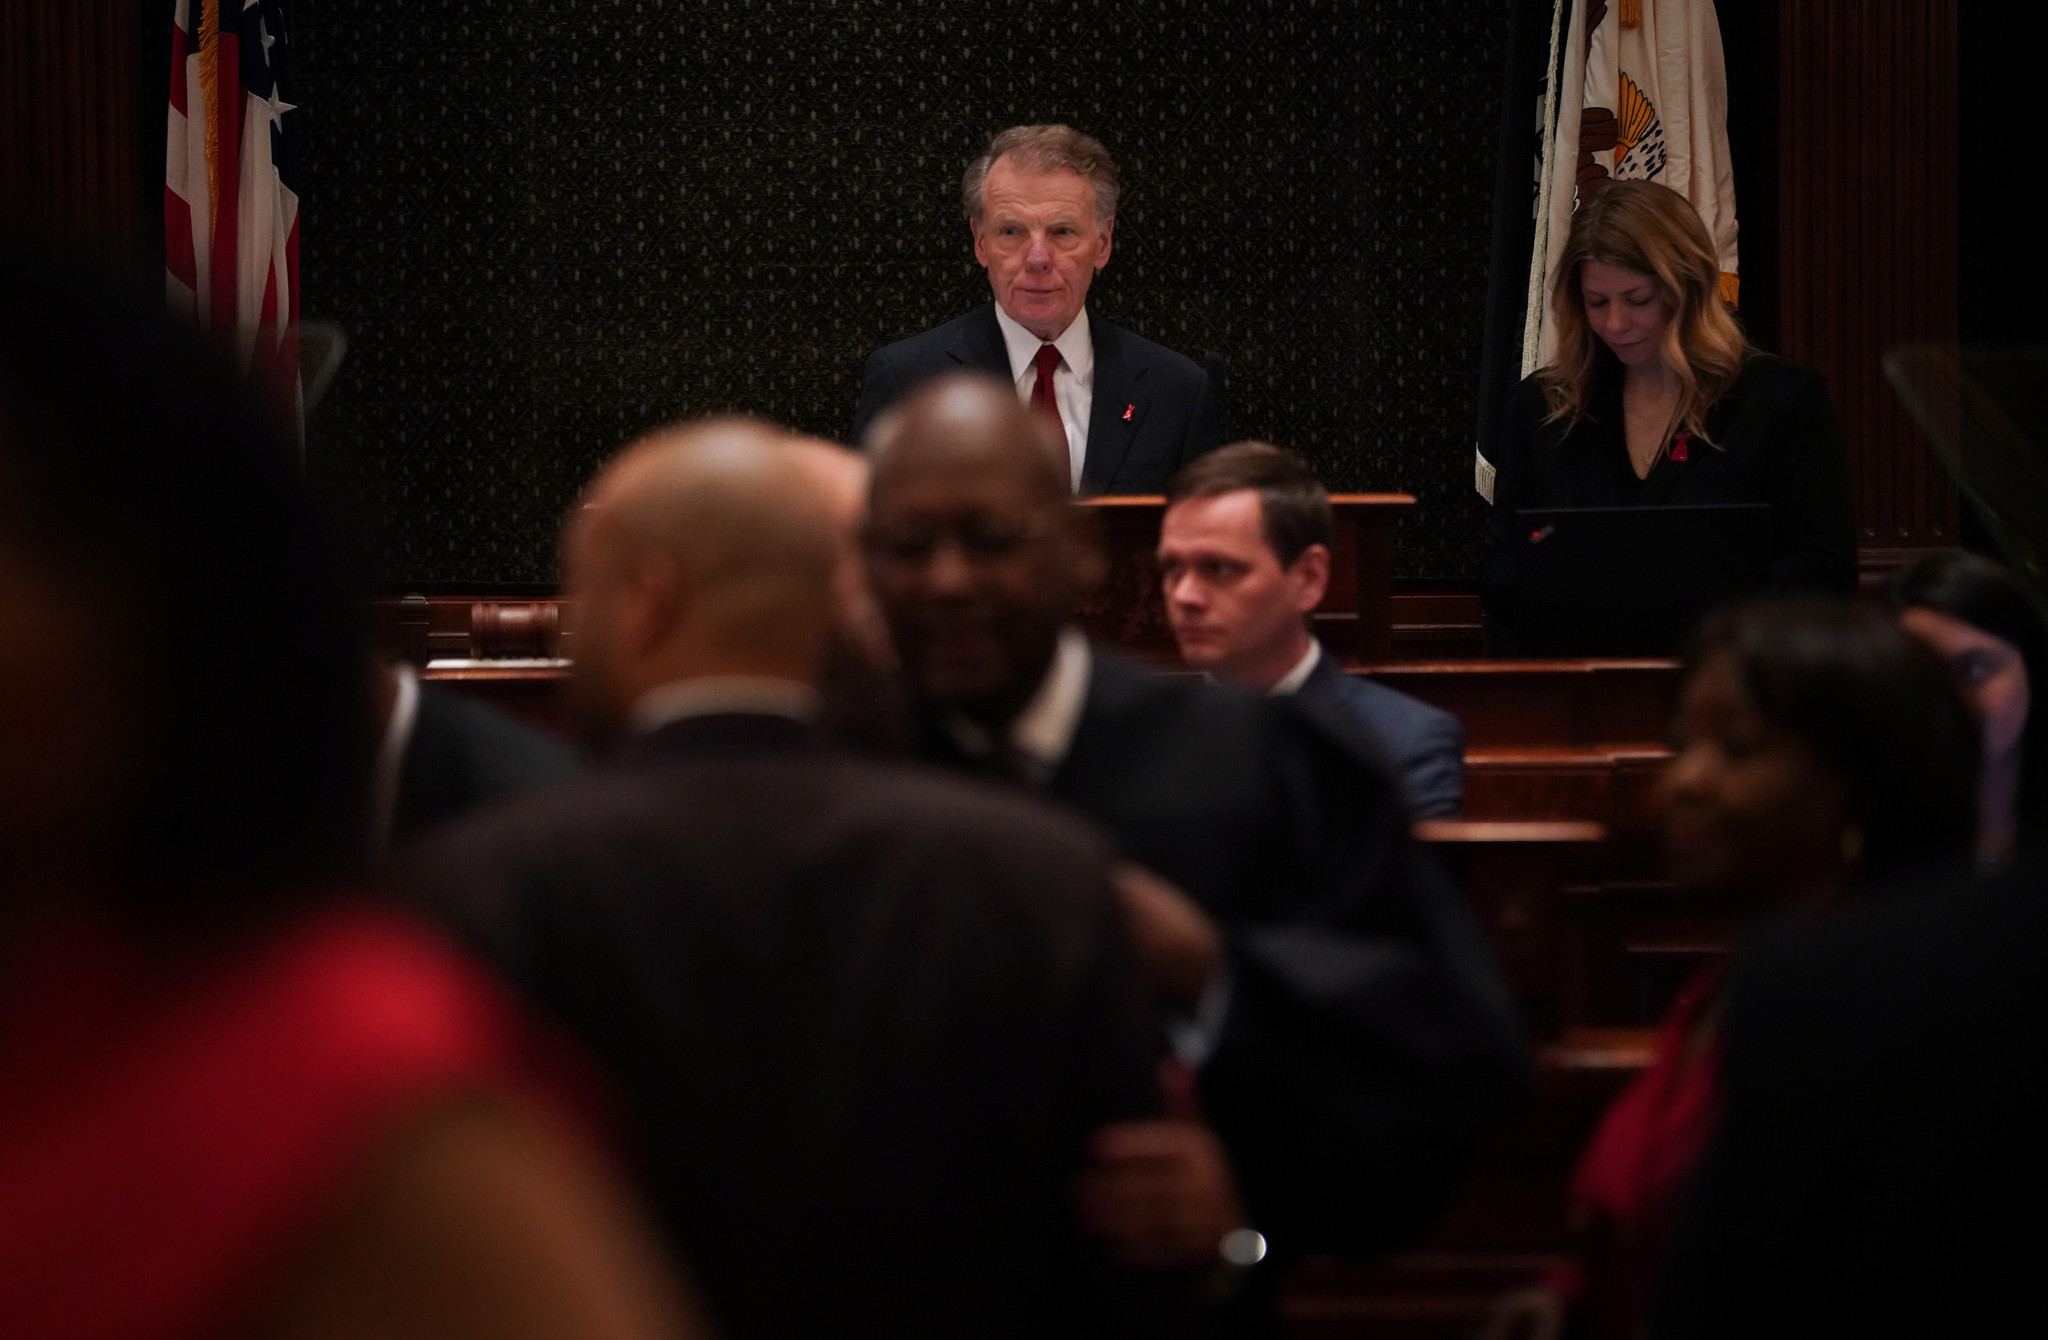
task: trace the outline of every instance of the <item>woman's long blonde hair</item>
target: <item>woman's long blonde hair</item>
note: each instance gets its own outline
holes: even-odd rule
[[[1676,426],[1705,441],[1704,417],[1739,374],[1745,360],[1755,352],[1720,295],[1718,266],[1713,243],[1696,211],[1682,195],[1660,184],[1641,180],[1614,181],[1579,203],[1563,253],[1551,307],[1558,345],[1554,360],[1538,373],[1550,407],[1545,422],[1576,426],[1590,406],[1600,345],[1585,316],[1581,276],[1586,262],[1603,262],[1652,277],[1672,314],[1661,355],[1680,380]]]

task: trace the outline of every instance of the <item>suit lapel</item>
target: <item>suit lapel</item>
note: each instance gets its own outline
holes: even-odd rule
[[[1299,688],[1297,696],[1301,693],[1313,692],[1327,695],[1332,682],[1348,678],[1347,672],[1338,664],[1336,658],[1324,647],[1310,673]]]
[[[989,370],[1010,381],[1011,375],[1008,352],[995,316],[995,308],[992,302],[972,313],[959,335],[947,349],[948,355],[964,367]]]
[[[1079,492],[1086,495],[1104,493],[1115,479],[1147,409],[1139,392],[1146,368],[1141,365],[1133,366],[1121,331],[1106,322],[1091,322],[1094,362],[1093,388],[1088,437]]]

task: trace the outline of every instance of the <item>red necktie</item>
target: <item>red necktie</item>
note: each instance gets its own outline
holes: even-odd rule
[[[1061,359],[1060,352],[1054,344],[1042,344],[1036,355],[1037,376],[1030,398],[1030,407],[1047,415],[1064,430],[1054,390],[1054,375]]]

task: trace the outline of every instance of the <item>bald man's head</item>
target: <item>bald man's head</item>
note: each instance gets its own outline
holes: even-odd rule
[[[1006,727],[1035,692],[1050,664],[1060,631],[1083,593],[1100,577],[1100,558],[1069,502],[1066,444],[1055,425],[1021,406],[1013,389],[990,377],[962,374],[926,383],[877,424],[867,440],[875,471],[870,499],[869,550],[871,578],[907,674],[917,692],[996,728]]]
[[[817,437],[791,437],[787,445],[793,467],[803,472],[829,496],[836,516],[849,533],[857,535],[865,516],[870,479],[870,466],[865,457],[839,444]]]
[[[812,682],[832,617],[832,585],[840,554],[834,497],[815,474],[798,466],[790,435],[770,425],[746,419],[713,419],[657,431],[628,448],[601,473],[570,525],[565,548],[568,593],[575,625],[577,707],[586,723],[601,734],[619,729],[637,698],[665,682],[708,676],[742,675]]]
[[[794,466],[808,475],[831,499],[841,552],[834,584],[836,628],[844,649],[878,671],[887,672],[894,668],[895,657],[882,616],[870,590],[863,547],[871,474],[867,457],[821,438],[795,438],[788,444]]]
[[[1014,474],[1021,485],[1040,498],[1065,500],[1069,493],[1070,466],[1064,433],[1044,415],[1034,413],[1020,403],[1014,389],[990,375],[961,373],[928,381],[876,421],[865,442],[879,483],[899,468],[928,469],[949,464],[975,472]]]

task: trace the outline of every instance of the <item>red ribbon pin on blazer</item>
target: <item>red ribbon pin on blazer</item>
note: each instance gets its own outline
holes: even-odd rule
[[[1670,459],[1675,462],[1686,462],[1688,455],[1689,433],[1681,430],[1678,434],[1670,452]]]
[[[1135,407],[1134,403],[1127,405],[1122,417],[1124,421],[1132,421]]]

